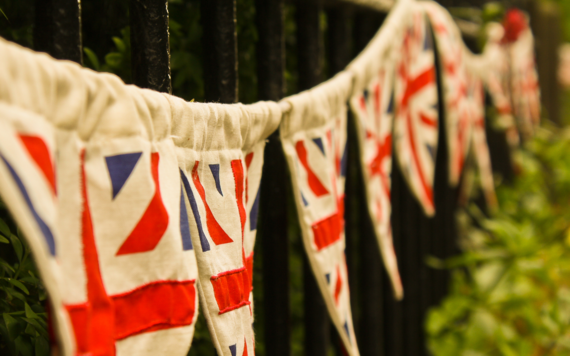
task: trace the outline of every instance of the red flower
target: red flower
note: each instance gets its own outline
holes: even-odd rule
[[[504,36],[502,40],[503,43],[511,43],[517,40],[520,35],[528,26],[527,21],[525,14],[521,11],[517,9],[510,9],[506,14],[503,21],[503,25],[505,30]]]

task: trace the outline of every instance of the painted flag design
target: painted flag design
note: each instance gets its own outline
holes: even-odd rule
[[[214,105],[214,110],[207,104],[182,103],[174,102],[175,110],[182,115],[178,120],[184,123],[174,133],[182,188],[190,229],[190,234],[197,260],[199,275],[199,291],[202,307],[217,354],[228,356],[254,355],[255,341],[253,326],[254,321],[252,289],[254,249],[259,209],[259,194],[263,164],[263,155],[266,137],[275,129],[280,119],[281,111],[276,103],[260,103],[249,106],[237,105]]]
[[[417,7],[411,11],[401,44],[400,57],[396,65],[394,138],[395,154],[404,176],[412,192],[416,196],[427,215],[432,216],[435,212],[433,186],[438,138],[438,105],[436,73],[432,35],[426,18],[421,8]]]
[[[394,82],[393,77],[394,62],[387,59],[385,63],[363,91],[353,96],[350,101],[351,108],[355,118],[361,154],[361,165],[364,177],[368,209],[375,228],[377,239],[386,269],[390,278],[395,297],[400,300],[403,296],[403,291],[392,239],[391,216],[391,197],[392,142],[394,111]]]
[[[443,87],[443,100],[445,104],[444,113],[444,122],[446,126],[446,130],[449,159],[449,181],[452,186],[456,186],[459,182],[471,143],[472,123],[473,123],[470,96],[467,80],[467,69],[465,63],[465,48],[459,32],[449,13],[442,7],[435,3],[430,2],[423,4],[432,26],[435,36],[437,49],[441,64],[441,76]]]
[[[345,253],[344,212],[344,186],[346,175],[347,157],[346,134],[346,117],[348,96],[350,87],[350,75],[344,72],[325,84],[287,99],[293,110],[284,116],[280,131],[283,147],[291,174],[294,194],[306,252],[313,272],[329,313],[348,354],[352,356],[359,355],[353,328]]]

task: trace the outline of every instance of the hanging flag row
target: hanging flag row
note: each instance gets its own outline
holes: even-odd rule
[[[64,355],[186,355],[190,347],[199,308],[206,319],[218,355],[254,355],[255,347],[252,278],[265,139],[278,128],[289,168],[305,250],[330,315],[349,356],[359,355],[351,314],[348,273],[345,256],[344,193],[347,164],[347,108],[354,114],[368,209],[383,260],[396,299],[404,296],[392,239],[390,194],[392,161],[399,166],[410,189],[429,217],[435,214],[434,193],[435,162],[440,132],[444,132],[449,155],[449,183],[457,186],[469,155],[475,156],[488,205],[495,206],[494,185],[485,133],[484,88],[489,92],[508,130],[511,144],[530,137],[539,123],[539,94],[533,54],[533,37],[521,12],[508,12],[504,25],[489,26],[489,40],[482,55],[473,55],[464,45],[458,29],[447,11],[435,3],[399,0],[370,44],[345,70],[324,84],[281,101],[231,105],[190,103],[176,97],[125,85],[116,76],[92,72],[69,62],[60,62],[0,39],[0,194],[27,238],[48,293],[57,339]]]

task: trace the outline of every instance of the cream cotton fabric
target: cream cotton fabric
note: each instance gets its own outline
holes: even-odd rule
[[[345,257],[344,208],[344,187],[346,172],[346,127],[347,103],[352,83],[350,74],[344,71],[325,83],[303,93],[284,99],[291,107],[289,112],[284,114],[280,130],[283,147],[287,159],[293,185],[293,191],[305,249],[313,272],[331,318],[349,355],[354,356],[359,355],[353,327],[347,269]]]

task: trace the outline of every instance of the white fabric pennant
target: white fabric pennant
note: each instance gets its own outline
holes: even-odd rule
[[[171,97],[173,109],[173,133],[184,190],[186,208],[191,222],[191,234],[198,264],[200,297],[213,341],[219,355],[235,356],[253,355],[255,344],[253,329],[252,285],[253,248],[255,240],[259,195],[265,138],[276,129],[282,114],[277,104],[262,102],[247,106],[239,104],[233,105],[187,103]]]
[[[361,163],[365,185],[368,209],[372,218],[386,269],[390,278],[395,297],[400,300],[403,296],[403,289],[392,239],[391,214],[391,199],[392,141],[394,110],[394,92],[393,88],[394,70],[394,63],[386,59],[378,74],[363,91],[353,96],[350,101],[351,109],[354,114],[361,155]]]
[[[406,19],[410,14],[415,5],[412,0],[399,0],[389,13],[384,24],[367,46],[348,66],[347,71],[353,74],[353,93],[349,103],[355,117],[362,172],[364,179],[368,211],[374,226],[374,230],[386,270],[390,279],[395,298],[400,300],[404,293],[400,276],[392,239],[391,218],[391,201],[390,197],[392,161],[393,121],[396,104],[394,90],[395,60],[399,55],[395,49],[399,44],[397,40],[401,39],[406,26]]]
[[[351,86],[351,75],[344,71],[329,81],[310,90],[285,99],[291,106],[290,112],[284,114],[280,130],[283,147],[291,174],[294,195],[302,233],[304,245],[311,267],[331,318],[349,355],[354,356],[359,355],[355,337],[350,306],[350,298],[347,269],[345,257],[344,208],[344,187],[346,172],[346,128],[347,102]]]
[[[461,38],[461,34],[447,10],[434,2],[425,2],[423,5],[429,17],[434,33],[441,65],[441,75],[443,87],[443,100],[445,104],[444,119],[446,130],[449,160],[449,181],[452,186],[456,186],[459,181],[471,143],[472,123],[470,103],[468,96],[467,70],[464,62],[466,49]]]
[[[438,139],[438,100],[434,51],[431,31],[421,6],[414,6],[405,20],[405,29],[398,41],[402,40],[393,50],[400,54],[396,65],[395,96],[396,111],[395,115],[394,138],[395,154],[404,176],[411,190],[428,216],[434,215],[435,211],[433,191],[433,187]]]

